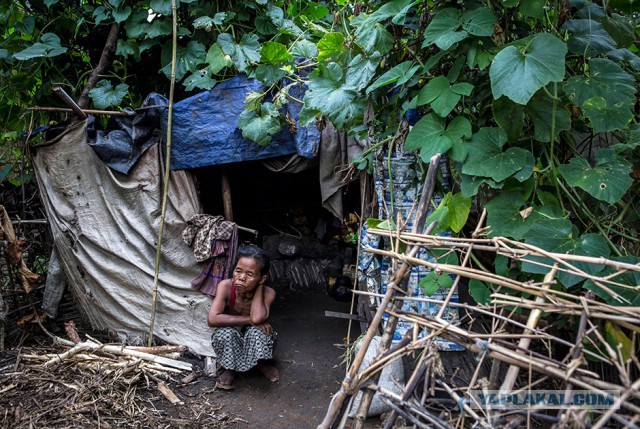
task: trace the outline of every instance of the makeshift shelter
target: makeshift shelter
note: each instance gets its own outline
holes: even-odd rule
[[[55,317],[65,277],[84,314],[94,329],[113,331],[123,342],[138,343],[148,337],[152,306],[157,234],[160,224],[167,121],[167,100],[153,93],[135,115],[112,118],[107,129],[102,131],[94,118],[74,123],[36,148],[34,166],[54,238],[54,247],[43,307],[50,316]],[[302,175],[319,187],[317,209],[322,205],[339,224],[344,218],[343,191],[348,163],[363,147],[327,122],[320,127],[285,127],[266,148],[245,139],[237,125],[246,94],[263,89],[258,81],[238,76],[204,92],[174,104],[170,181],[163,239],[160,256],[157,307],[154,335],[166,342],[186,345],[195,354],[211,356],[210,332],[205,320],[211,299],[190,286],[204,268],[181,236],[190,218],[201,213],[221,214],[220,205],[214,210],[203,210],[202,200],[211,199],[210,182],[231,171],[246,179],[236,200],[263,198],[265,179],[257,173],[254,162],[263,162],[266,170],[299,173],[312,166],[316,176]],[[334,277],[355,261],[355,251],[345,258],[330,246],[320,245],[313,249],[320,257],[306,259],[304,244],[282,234],[283,239],[259,243],[284,259],[272,263],[272,278],[284,277],[297,284],[318,284],[326,281],[327,272],[334,269]],[[393,165],[402,186],[395,185],[403,215],[408,215],[420,181],[414,168],[404,168],[417,163],[413,154],[405,154]],[[381,208],[390,197],[382,170],[376,173],[376,190]],[[301,104],[291,101],[287,106],[287,117],[297,118]],[[411,281],[414,294],[420,293],[417,283],[425,274],[416,272]],[[303,98],[304,87],[295,85],[289,89],[297,99]],[[282,187],[275,185],[271,192],[273,197],[283,197]],[[318,222],[313,233],[320,237],[326,228]],[[242,210],[255,216],[260,212],[245,204]],[[296,194],[316,196],[300,188],[294,188]],[[215,200],[224,200],[217,182]],[[201,178],[199,196],[193,175]],[[380,282],[382,286],[387,267],[382,266]],[[205,173],[216,166],[228,169]]]

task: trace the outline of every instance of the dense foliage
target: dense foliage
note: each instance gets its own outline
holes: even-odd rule
[[[251,94],[239,122],[245,136],[263,145],[289,120],[278,111],[289,100],[288,89],[301,81],[308,86],[299,123],[308,125],[322,115],[350,134],[368,138],[373,148],[353,162],[361,169],[369,168],[374,151],[396,143],[417,151],[424,163],[437,153],[447,153],[456,183],[456,192],[448,195],[434,216],[444,229],[462,230],[471,206],[487,209],[491,236],[507,236],[557,252],[609,257],[637,263],[639,212],[638,192],[640,127],[637,123],[638,33],[635,1],[541,0],[432,1],[299,1],[272,0],[208,1],[182,0],[177,5],[178,42],[175,79],[181,84],[178,97],[213,88],[217,82],[241,72],[263,81],[265,92]],[[114,22],[120,24],[115,63],[90,93],[95,108],[136,106],[149,91],[166,92],[171,69],[172,6],[169,0],[133,2],[113,0],[103,3],[90,1],[38,0],[26,2],[2,2],[0,18],[4,39],[0,51],[2,113],[5,143],[29,125],[24,107],[59,103],[51,94],[52,85],[63,85],[76,99],[90,71],[97,64],[107,32]],[[613,305],[640,305],[640,294],[631,288],[605,292],[590,282],[560,273],[558,286],[578,293],[586,287]],[[532,263],[510,268],[498,257],[494,267],[503,274],[515,268],[514,276],[537,278],[548,270]],[[419,119],[408,134],[402,132],[406,112],[418,112]],[[487,286],[473,282],[471,291],[479,298]],[[15,179],[9,162],[0,175]],[[603,273],[603,267],[583,267],[590,274]],[[640,279],[630,275],[623,281],[636,286]],[[38,114],[35,124],[52,119]],[[1,156],[11,156],[7,142]]]

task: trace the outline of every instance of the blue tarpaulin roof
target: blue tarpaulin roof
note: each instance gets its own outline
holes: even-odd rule
[[[242,137],[242,132],[238,127],[238,118],[245,107],[244,98],[252,91],[257,92],[265,90],[264,85],[255,79],[250,79],[243,75],[238,75],[215,86],[212,90],[198,94],[174,104],[172,126],[171,170],[176,170],[268,158],[295,153],[308,158],[313,158],[317,155],[320,142],[320,133],[314,124],[307,127],[298,127],[296,133],[291,133],[288,126],[283,127],[282,131],[274,136],[269,144],[264,147]],[[285,107],[290,116],[297,120],[298,114],[302,107],[300,103],[291,100]],[[289,91],[292,96],[298,99],[303,98],[305,88],[300,85],[293,85]],[[168,110],[164,110],[163,127],[167,124]]]

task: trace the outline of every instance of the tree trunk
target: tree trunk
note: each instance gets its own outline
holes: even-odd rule
[[[89,91],[94,88],[101,74],[103,74],[111,65],[113,61],[113,56],[116,48],[119,29],[119,23],[113,23],[108,36],[97,67],[93,71],[88,79],[77,104],[82,109],[87,109],[90,105]]]

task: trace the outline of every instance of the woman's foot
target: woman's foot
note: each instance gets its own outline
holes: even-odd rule
[[[234,389],[235,372],[232,370],[226,369],[219,377],[216,383],[216,388],[224,390],[230,390]]]
[[[258,361],[256,366],[260,372],[272,382],[276,382],[279,381],[279,374],[278,370],[274,367],[268,364],[264,361]]]

